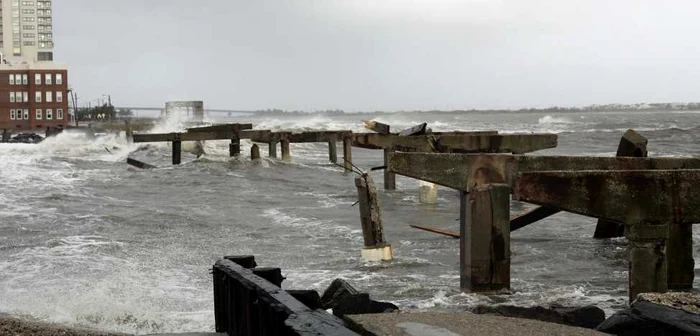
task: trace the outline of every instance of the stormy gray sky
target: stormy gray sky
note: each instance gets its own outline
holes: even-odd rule
[[[116,106],[162,106],[165,100],[202,99],[209,108],[251,109],[277,108],[294,110],[342,109],[349,111],[542,107],[614,103],[697,101],[700,88],[700,46],[696,35],[700,30],[698,1],[618,0],[284,0],[119,0],[55,0],[54,5],[55,59],[70,65],[70,83],[84,101],[110,93]]]

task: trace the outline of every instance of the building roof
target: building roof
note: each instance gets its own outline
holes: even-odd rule
[[[67,66],[68,65],[51,61],[38,61],[36,62],[19,57],[3,57],[3,55],[0,55],[0,71],[7,70],[67,70]]]

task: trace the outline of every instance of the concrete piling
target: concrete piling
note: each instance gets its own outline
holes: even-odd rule
[[[419,181],[419,202],[423,204],[438,204],[438,188],[436,184],[424,181]]]
[[[275,141],[270,141],[268,144],[268,156],[271,158],[277,158],[277,142]]]
[[[230,157],[239,156],[240,154],[240,138],[236,135],[234,134],[231,139],[231,142],[229,146],[229,151]]]
[[[181,164],[181,146],[182,144],[178,134],[174,132],[173,136],[172,145],[172,163],[173,165],[177,165]]]
[[[662,293],[667,291],[668,285],[667,239],[669,234],[669,225],[665,224],[661,225],[649,225],[645,223],[627,225],[625,234],[630,242],[629,249],[629,298],[630,302],[634,301],[639,293],[653,292]]]
[[[257,144],[253,144],[253,145],[251,148],[251,159],[254,160],[260,159],[260,150],[258,145]]]
[[[345,171],[347,172],[351,172],[353,171],[352,166],[352,139],[347,137],[343,139],[343,147],[344,163]]]
[[[395,173],[394,173],[387,168],[387,169],[384,170],[384,189],[387,190],[395,190],[396,188],[396,177]],[[390,154],[394,152],[393,150],[389,149],[384,149],[384,163],[385,167],[389,167],[389,160]]]
[[[285,139],[284,139],[282,140],[281,141],[281,150],[282,160],[285,161],[291,161],[290,144],[289,140]]]
[[[328,141],[329,153],[329,162],[336,164],[337,162],[337,149],[336,142],[334,141],[330,141],[329,143]]]
[[[462,198],[462,205],[470,210],[462,209],[464,216],[469,220],[468,225],[465,220],[461,226],[461,243],[460,264],[463,265],[460,282],[463,291],[470,292],[486,292],[510,289],[510,187],[505,184],[485,184],[475,186],[470,192],[468,202],[465,194]]]
[[[360,211],[364,243],[364,247],[361,253],[362,260],[367,261],[372,261],[393,260],[393,252],[391,244],[387,243],[384,238],[382,222],[376,186],[372,178],[367,173],[355,179],[355,183],[358,193]]]
[[[672,223],[670,225],[668,242],[666,246],[667,253],[668,273],[668,289],[675,290],[681,290],[692,289],[694,280],[695,271],[693,255],[693,239],[692,224],[682,223]]]

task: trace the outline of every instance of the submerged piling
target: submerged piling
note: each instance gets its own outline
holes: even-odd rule
[[[234,134],[231,139],[231,142],[229,146],[229,151],[230,157],[239,156],[240,154],[240,139],[238,135]]]
[[[281,139],[281,144],[282,160],[285,161],[291,161],[290,145],[290,141],[287,139],[283,139],[282,141]]]
[[[634,301],[638,294],[650,292],[663,293],[667,291],[668,285],[667,241],[669,233],[669,227],[667,224],[657,225],[650,225],[646,223],[635,223],[637,224],[627,225],[625,233],[629,241],[629,298],[630,302]]]
[[[343,139],[343,148],[344,162],[345,172],[351,172],[353,171],[352,166],[352,139],[346,137],[346,138]]]
[[[384,169],[384,189],[387,190],[395,190],[396,188],[396,175],[388,169]],[[384,149],[384,166],[387,167],[389,166],[389,158],[390,154],[394,152],[393,150],[389,149]]]
[[[251,159],[254,160],[260,159],[260,150],[258,145],[257,144],[253,144],[253,145],[251,148]]]
[[[268,144],[268,156],[271,158],[277,158],[277,142],[274,141],[270,141]]]
[[[335,141],[330,141],[332,142],[328,142],[329,150],[329,162],[334,163],[334,164],[337,163],[337,146]]]
[[[181,164],[181,142],[180,137],[178,133],[173,133],[172,148],[172,163],[173,165],[177,165]]]

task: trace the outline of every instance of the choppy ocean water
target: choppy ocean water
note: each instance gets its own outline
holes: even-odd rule
[[[477,304],[509,303],[522,305],[556,303],[572,305],[595,304],[610,312],[627,304],[626,239],[592,240],[596,220],[563,212],[512,234],[512,295],[488,297],[459,293],[458,241],[409,228],[412,223],[458,231],[458,195],[454,190],[439,188],[439,205],[418,204],[418,181],[398,176],[396,191],[379,191],[387,240],[394,245],[396,260],[389,263],[365,263],[360,260],[361,234],[353,177],[327,162],[327,144],[291,144],[293,163],[268,159],[252,164],[245,154],[239,159],[229,158],[227,141],[205,143],[206,155],[198,159],[183,153],[183,165],[172,167],[169,144],[156,144],[132,154],[134,158],[158,165],[159,169],[144,171],[125,165],[126,157],[138,148],[116,135],[93,140],[68,132],[37,145],[0,144],[0,312],[67,324],[133,333],[211,331],[214,327],[210,266],[223,255],[254,254],[261,266],[281,267],[285,276],[284,289],[323,289],[338,276],[377,299],[392,301],[404,309],[463,310]],[[497,130],[503,132],[553,132],[559,134],[559,147],[531,154],[614,156],[621,135],[631,127],[649,139],[649,156],[680,157],[700,156],[700,112],[541,113],[420,113],[287,116],[239,116],[235,121],[253,123],[256,129],[291,130],[362,130],[362,120],[373,119],[402,128],[426,121],[434,131],[471,130]],[[382,152],[354,148],[353,160],[362,170],[382,165]],[[176,121],[158,126],[158,131],[175,131],[180,127]],[[513,214],[528,209],[528,204],[512,203]],[[248,153],[251,143],[243,141],[243,153]],[[372,173],[381,186],[382,172]],[[697,247],[699,234],[693,236]]]

